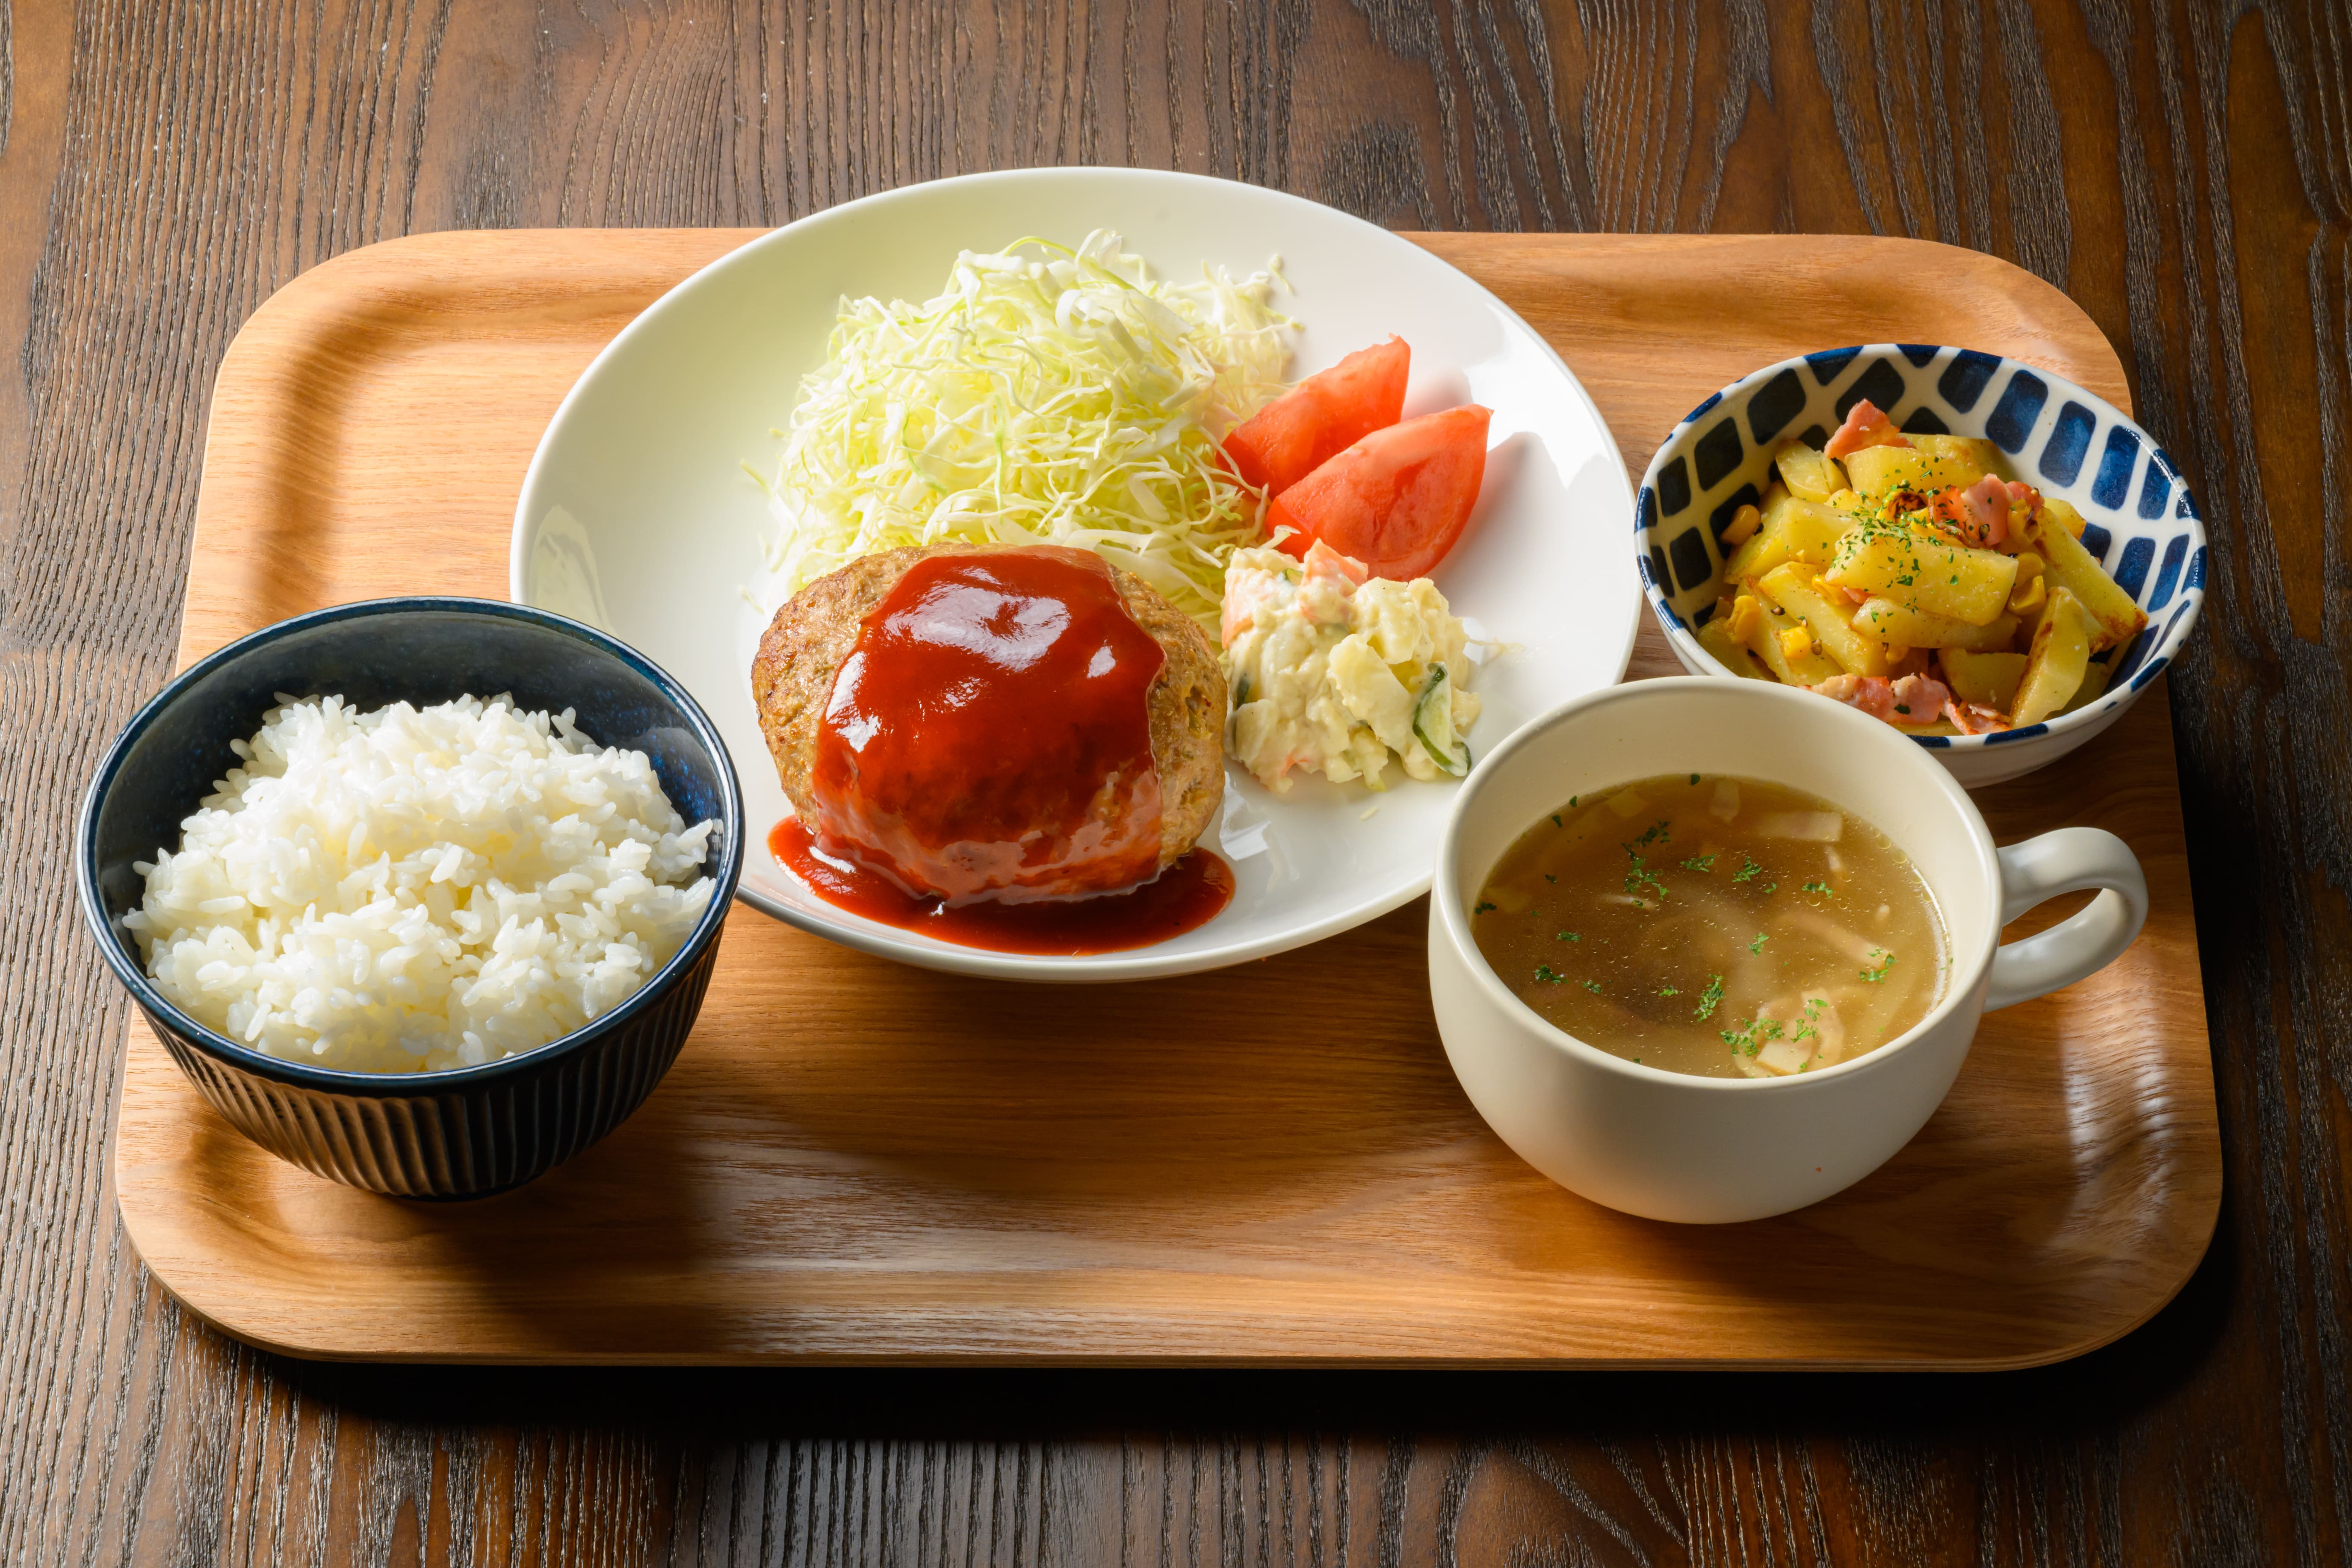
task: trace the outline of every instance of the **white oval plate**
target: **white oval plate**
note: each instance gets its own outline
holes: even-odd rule
[[[1407,416],[1475,399],[1494,410],[1486,487],[1469,531],[1434,575],[1456,611],[1510,648],[1476,673],[1485,712],[1467,741],[1481,756],[1536,713],[1621,679],[1629,658],[1641,598],[1627,551],[1633,500],[1620,453],[1592,403],[1556,353],[1517,315],[1454,268],[1390,232],[1307,200],[1244,184],[1164,172],[1071,167],[977,174],[912,186],[835,207],[766,235],[698,271],[650,307],[604,350],[565,398],[538,446],[517,506],[510,568],[512,597],[585,620],[632,644],[684,682],[718,723],[737,763],[752,833],[739,897],[779,920],[859,949],[931,968],[1042,982],[1123,980],[1207,970],[1293,948],[1353,927],[1426,891],[1453,785],[1399,782],[1382,795],[1308,776],[1277,797],[1230,765],[1223,819],[1205,838],[1234,868],[1233,903],[1206,926],[1150,948],[1073,959],[1006,954],[945,943],[850,915],[818,900],[767,854],[763,835],[790,810],[769,761],[749,691],[749,668],[764,624],[738,589],[758,574],[771,522],[762,491],[740,465],[772,470],[801,375],[819,363],[842,296],[930,299],[961,248],[995,249],[1031,235],[1075,244],[1096,227],[1114,229],[1164,278],[1192,278],[1204,261],[1245,276],[1278,256],[1290,289],[1276,302],[1295,318],[1294,379],[1396,332],[1413,348]]]

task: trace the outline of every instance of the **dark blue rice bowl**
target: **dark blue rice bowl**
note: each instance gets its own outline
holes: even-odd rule
[[[489,600],[418,596],[339,605],[290,619],[242,638],[181,672],[131,720],[100,763],[83,802],[75,841],[79,897],[100,951],[173,1059],[217,1111],[262,1147],[305,1170],[362,1189],[404,1198],[449,1199],[488,1195],[525,1184],[606,1135],[639,1107],[670,1068],[698,1015],[743,862],[744,816],[737,776],[717,729],[683,686],[636,651],[592,626],[541,610]],[[230,743],[251,737],[279,694],[339,697],[363,712],[401,700],[418,705],[509,692],[523,710],[574,711],[577,726],[602,745],[646,752],[672,805],[688,822],[719,821],[703,870],[715,883],[710,901],[681,948],[625,1001],[578,1030],[535,1049],[477,1066],[398,1075],[341,1070],[279,1058],[247,1047],[192,1019],[156,988],[123,917],[139,907],[145,882],[133,865],[182,842],[182,823],[239,760]]]

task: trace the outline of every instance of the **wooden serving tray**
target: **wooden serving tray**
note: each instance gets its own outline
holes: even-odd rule
[[[2167,700],[2156,693],[2084,752],[1979,797],[2001,841],[2081,821],[2121,833],[2147,867],[2153,913],[2124,960],[2072,990],[1990,1016],[1949,1100],[1906,1151],[1858,1187],[1799,1215],[1736,1227],[1674,1227],[1599,1209],[1538,1176],[1487,1132],[1452,1079],[1429,1013],[1421,903],[1314,947],[1207,976],[1080,990],[986,982],[891,965],[737,910],[706,1010],[674,1071],[635,1118],[588,1153],[517,1194],[466,1205],[401,1203],[340,1187],[275,1161],[226,1127],[134,1025],[120,1111],[114,1179],[129,1236],[178,1299],[236,1337],[303,1356],[509,1362],[1107,1362],[1995,1368],[2063,1359],[2127,1332],[2176,1293],[2209,1244],[2222,1177]],[[184,662],[263,625],[326,604],[424,590],[505,596],[510,508],[545,421],[591,356],[645,304],[750,231],[446,233],[366,247],[306,273],[257,310],[224,359],[213,407],[180,655]],[[2095,327],[2056,290],[1999,260],[1921,242],[1863,238],[1416,236],[1497,293],[1556,344],[1593,394],[1635,471],[1684,410],[1753,366],[1810,348],[1885,340],[1967,343],[2033,360],[2125,405],[2119,363]],[[1646,616],[1636,674],[1674,668]]]

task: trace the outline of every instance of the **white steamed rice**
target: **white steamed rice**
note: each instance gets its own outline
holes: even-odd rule
[[[519,711],[509,696],[357,712],[337,697],[299,701],[281,695],[256,737],[234,744],[244,761],[184,824],[183,847],[146,866],[142,906],[126,917],[159,989],[191,1016],[230,1037],[277,1058],[368,1072],[432,1070],[487,1062],[547,1044],[618,1006],[677,952],[709,903],[714,883],[699,875],[717,822],[686,826],[643,752],[602,748],[562,714]]]

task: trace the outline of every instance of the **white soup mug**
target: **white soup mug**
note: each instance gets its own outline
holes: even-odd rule
[[[2136,939],[2147,913],[2146,879],[2127,846],[2105,830],[2070,826],[1998,850],[1979,811],[1948,773],[1889,725],[1816,695],[1763,683],[1685,678],[1621,684],[1570,703],[1527,725],[1480,763],[1455,799],[1434,870],[1428,946],[1433,1009],[1451,1066],[1474,1105],[1504,1142],[1548,1176],[1596,1203],[1650,1218],[1700,1223],[1756,1219],[1811,1205],[1868,1175],[1909,1141],[1939,1105],[1958,1073],[1983,1013],[2062,988],[2110,963]],[[1872,1052],[1817,1071],[1770,1079],[1710,1079],[1648,1068],[1601,1050],[1549,1023],[1504,986],[1474,942],[1467,915],[1495,863],[1523,832],[1574,796],[1656,775],[1696,773],[1751,778],[1807,791],[1869,821],[1908,857],[1937,903],[1951,950],[1946,994],[1916,1028]],[[2056,927],[2011,944],[1999,942],[2002,925],[2051,897],[2103,889],[2089,905]]]

